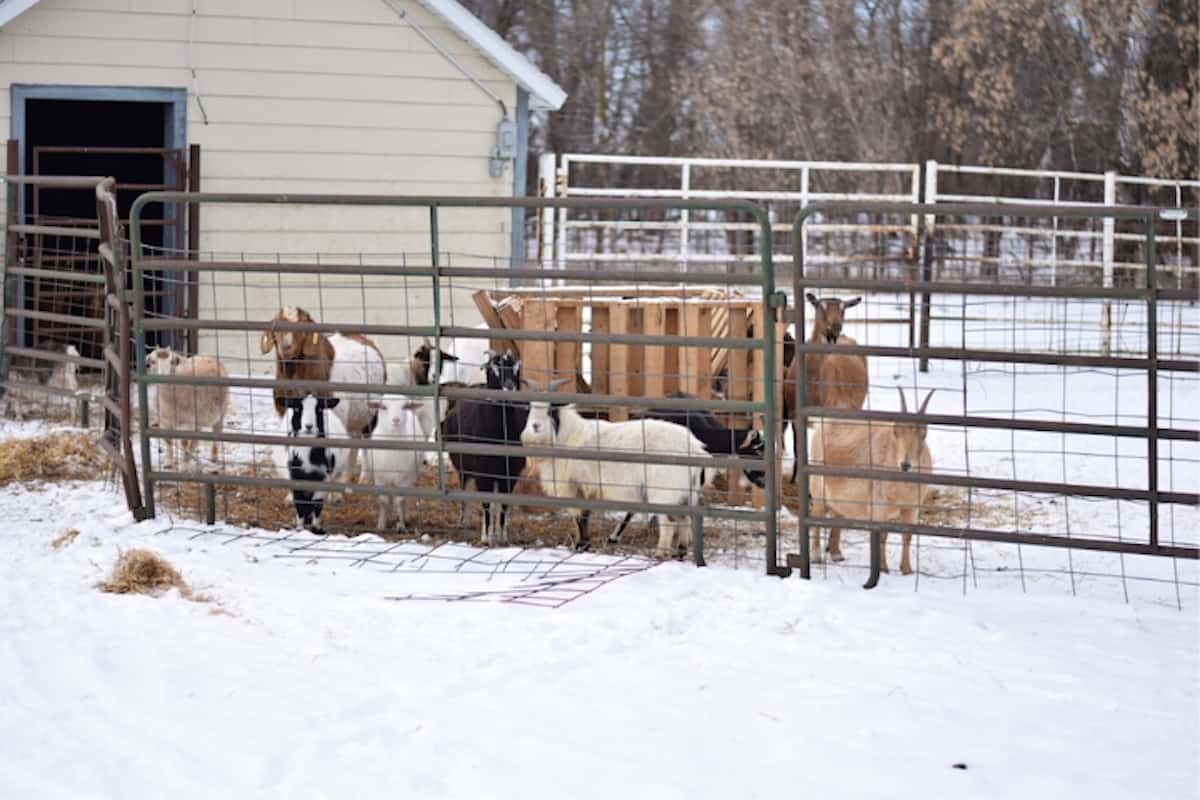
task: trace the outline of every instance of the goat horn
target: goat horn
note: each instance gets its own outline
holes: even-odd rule
[[[561,386],[574,380],[574,378],[569,377],[567,378],[563,378],[551,381],[547,386],[547,390],[551,391]]]
[[[930,400],[936,389],[931,389],[922,402],[917,413],[922,414],[924,413],[928,405]]]
[[[908,413],[905,394],[901,387],[897,387],[900,396],[901,406],[901,413]]]

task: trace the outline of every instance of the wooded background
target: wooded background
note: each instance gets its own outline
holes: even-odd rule
[[[466,5],[562,86],[570,96],[562,110],[535,120],[530,151],[861,161],[938,161],[952,163],[1196,178],[1200,148],[1198,0],[538,0],[467,0]],[[636,169],[621,179],[637,183]]]

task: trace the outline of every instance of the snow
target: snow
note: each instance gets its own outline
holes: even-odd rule
[[[202,527],[160,519],[132,525],[118,495],[99,483],[0,489],[0,513],[9,523],[0,544],[0,680],[9,689],[0,710],[0,796],[9,797],[576,797],[651,796],[664,798],[813,796],[1182,798],[1197,789],[1198,648],[1194,597],[1185,611],[1149,604],[1012,594],[920,595],[892,581],[869,593],[832,582],[769,579],[753,572],[670,563],[635,572],[556,610],[506,603],[401,602],[384,599],[406,590],[413,575],[356,568],[344,560],[281,558],[252,538],[195,537]],[[102,594],[94,588],[122,549],[146,545],[168,558],[211,603]],[[81,531],[74,543],[55,551],[49,541],[68,525]],[[463,578],[447,574],[431,580],[455,592]]]
[[[733,552],[712,535],[707,570],[620,553],[573,554],[549,548],[482,550],[467,544],[410,542],[213,526],[167,516],[135,524],[111,485],[88,482],[0,487],[0,686],[0,798],[15,797],[615,797],[970,797],[1184,798],[1200,788],[1200,578],[1196,562],[923,537],[913,544],[917,576],[886,575],[876,590],[863,592],[867,548],[862,533],[845,536],[846,565],[817,565],[813,581],[764,577],[761,533],[742,529]],[[921,374],[908,359],[871,359],[870,409],[896,410],[900,385],[911,403],[935,386],[931,412],[1142,425],[1147,387],[1144,373],[938,362]],[[1144,441],[934,427],[928,433],[937,468],[953,474],[1145,487]],[[935,345],[1084,352],[1097,347],[1096,306],[961,300],[972,321],[934,322]],[[1140,503],[975,491],[974,526],[1142,541],[1149,525]],[[123,549],[146,546],[169,559],[208,602],[102,594],[95,588]],[[1200,380],[1160,374],[1160,425],[1196,428]],[[228,431],[275,433],[278,423],[265,390],[235,390]],[[1200,443],[1163,443],[1161,489],[1196,491]],[[1200,515],[1193,506],[1163,511],[1162,540],[1198,544]],[[1118,350],[1127,356],[1146,346],[1137,306],[1118,307]],[[848,321],[847,333],[867,344],[900,344],[905,328]],[[1184,320],[1170,344],[1184,355],[1197,351],[1196,311],[1172,307]],[[225,445],[226,469],[270,461],[270,448]],[[0,438],[29,437],[68,427],[0,419]],[[783,509],[781,553],[795,552],[797,519]],[[894,317],[907,303],[874,296],[872,313]],[[67,527],[81,535],[57,550],[49,543]]]

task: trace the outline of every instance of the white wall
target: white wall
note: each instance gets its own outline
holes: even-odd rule
[[[488,177],[488,157],[501,109],[380,0],[45,0],[0,28],[0,127],[11,131],[10,87],[13,83],[184,88],[188,91],[187,142],[202,145],[202,186],[205,191],[471,195],[509,196],[513,185],[511,168],[500,178]],[[219,256],[355,260],[363,254],[408,254],[408,260],[428,260],[428,212],[390,209],[239,207],[204,206],[200,247]],[[428,284],[396,281],[324,281],[320,292],[314,282],[215,275],[201,289],[203,317],[268,319],[281,302],[302,305],[329,321],[429,321]],[[448,213],[441,231],[441,251],[479,256],[474,263],[508,258],[510,214],[506,209]],[[507,104],[511,118],[516,108],[516,85],[472,47],[413,0],[401,0],[406,13]],[[465,285],[442,306],[461,324],[475,324],[474,308]],[[204,343],[228,355],[242,355],[248,336],[238,335]],[[402,353],[408,343],[394,342],[389,347]]]

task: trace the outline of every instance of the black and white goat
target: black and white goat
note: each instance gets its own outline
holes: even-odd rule
[[[639,416],[648,419],[656,419],[674,423],[688,428],[696,438],[700,440],[710,455],[735,455],[748,458],[762,459],[765,445],[762,433],[751,427],[727,429],[712,413],[704,410],[650,409]],[[747,469],[743,472],[749,481],[759,488],[766,488],[765,471]],[[672,399],[696,399],[693,395],[675,391],[667,396]]]
[[[459,399],[450,405],[441,424],[443,441],[483,444],[519,445],[529,411],[528,404],[494,399],[485,400]],[[473,483],[476,491],[510,494],[517,483],[525,467],[524,456],[451,453],[450,457],[463,489]],[[485,366],[486,388],[499,391],[516,391],[520,385],[520,362],[508,352],[491,356]],[[483,503],[482,540],[491,546],[508,544],[507,521],[508,503]],[[459,525],[465,525],[465,504]]]
[[[302,397],[285,398],[286,409],[285,426],[286,435],[293,438],[346,439],[346,431],[338,417],[326,411],[337,407],[339,398],[319,398],[309,393]],[[287,475],[291,480],[330,483],[339,481],[347,472],[347,460],[341,449],[335,447],[288,445],[286,449],[287,461]],[[325,494],[322,490],[292,489],[292,494],[297,526],[319,534],[324,533],[320,520]]]

